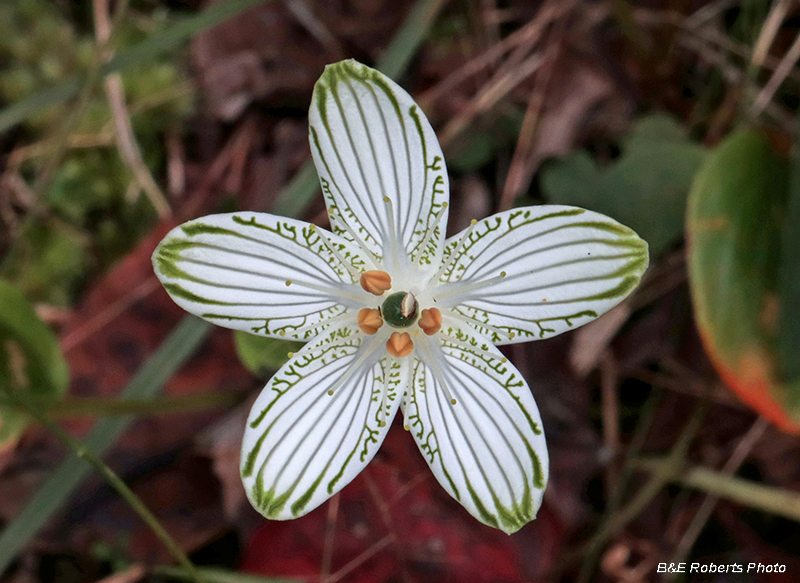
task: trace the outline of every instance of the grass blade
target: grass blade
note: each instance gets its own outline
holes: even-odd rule
[[[202,580],[206,583],[301,583],[295,579],[289,579],[265,577],[221,569],[204,567],[200,567],[196,569],[200,575]],[[167,577],[187,581],[191,581],[186,573],[181,567],[170,566],[165,565],[152,567],[152,572],[158,576]]]
[[[70,454],[51,473],[22,511],[8,525],[0,535],[0,574],[4,571],[17,553],[46,523],[78,485],[85,479],[91,468],[85,461]],[[121,399],[142,399],[151,398],[158,393],[169,378],[193,353],[206,337],[212,325],[193,316],[187,316],[175,329],[127,386],[122,395]],[[97,422],[85,440],[85,445],[99,457],[109,450],[134,419],[130,414],[116,417],[103,418]]]

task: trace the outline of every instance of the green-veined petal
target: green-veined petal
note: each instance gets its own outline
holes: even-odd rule
[[[242,446],[241,473],[246,492],[253,506],[268,518],[283,520],[301,516],[317,507],[351,481],[372,459],[382,442],[397,411],[407,378],[397,360],[388,358],[382,344],[373,337],[366,337],[350,328],[339,328],[322,334],[291,358],[268,383],[253,405],[246,427]]]
[[[480,329],[498,345],[550,337],[592,320],[616,305],[636,287],[649,262],[647,244],[629,228],[599,213],[568,206],[543,205],[506,211],[478,221],[461,246],[462,233],[449,239],[445,251],[445,260],[454,259],[442,278],[443,284],[432,293],[441,306],[454,309],[474,324],[484,323],[489,326]]]
[[[353,283],[353,278],[340,260],[350,262],[353,272],[364,266],[356,247],[348,241],[303,222],[262,213],[243,212],[208,216],[188,222],[172,230],[159,245],[153,256],[155,272],[174,301],[188,311],[220,325],[261,335],[305,340],[313,336],[315,324],[343,314],[347,309],[362,306],[360,298],[369,296]]]
[[[328,208],[336,221],[345,221],[375,255],[381,257],[390,272],[401,270],[410,255],[415,263],[435,264],[443,244],[449,194],[447,174],[440,146],[432,129],[420,108],[402,88],[377,71],[350,59],[328,66],[316,84],[309,114],[311,148]],[[391,199],[391,209],[387,209],[384,197]],[[392,245],[397,240],[397,253],[392,253]]]
[[[449,333],[455,336],[453,342],[421,339],[415,351],[417,358],[413,368],[409,401],[404,413],[411,432],[434,474],[443,487],[480,521],[511,534],[534,518],[540,506],[548,474],[548,456],[539,413],[527,384],[519,373],[488,340],[470,331],[450,328]]]

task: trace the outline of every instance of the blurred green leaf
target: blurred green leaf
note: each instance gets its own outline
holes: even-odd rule
[[[0,280],[0,383],[14,391],[29,392],[38,398],[57,399],[66,391],[69,380],[68,368],[55,336],[49,328],[38,316],[19,288],[8,282]],[[0,448],[5,443],[18,437],[27,424],[27,417],[12,408],[0,405]]]
[[[702,147],[690,141],[676,122],[662,114],[640,119],[622,143],[623,151],[619,158],[606,168],[599,168],[587,151],[579,151],[545,166],[542,171],[541,185],[548,202],[578,206],[603,213],[634,229],[650,246],[653,253],[660,253],[683,234],[686,199],[693,177],[705,154]]]
[[[240,360],[249,371],[259,377],[267,378],[284,364],[288,359],[288,353],[298,351],[304,343],[263,337],[236,330],[234,334],[235,347]]]
[[[30,222],[26,224],[2,264],[4,277],[12,281],[22,289],[26,296],[37,302],[44,302],[59,305],[69,305],[74,291],[86,275],[91,261],[89,253],[90,241],[88,236],[80,230],[58,219],[52,218],[39,222]]]
[[[641,143],[649,142],[662,143],[666,142],[683,143],[687,143],[687,136],[683,127],[672,117],[663,113],[656,112],[639,118],[624,138],[623,143],[626,148]]]
[[[780,302],[779,309],[778,351],[781,377],[787,381],[800,383],[800,136],[796,136],[792,154],[790,182],[787,205],[784,222],[781,248],[780,269],[778,280]],[[796,393],[800,399],[800,386]]]
[[[517,142],[525,114],[523,109],[508,105],[490,121],[485,121],[483,127],[475,128],[462,134],[459,139],[447,147],[448,168],[461,173],[470,173],[481,169],[496,159],[498,150],[512,147]]]
[[[494,157],[495,152],[498,146],[497,141],[491,131],[478,131],[470,131],[460,142],[455,148],[457,148],[454,154],[448,161],[448,167],[456,172],[465,173],[475,172],[488,164]]]
[[[50,208],[75,225],[85,225],[89,215],[103,208],[108,208],[121,199],[131,179],[130,173],[116,152],[111,148],[82,150],[67,155],[57,170],[47,195]]]
[[[800,431],[800,379],[782,377],[782,372],[797,367],[798,344],[792,344],[798,317],[798,305],[782,306],[792,302],[800,272],[796,248],[781,248],[782,243],[796,241],[797,234],[788,232],[787,205],[789,186],[789,164],[774,151],[765,137],[755,130],[740,130],[731,135],[712,152],[698,174],[691,191],[687,216],[690,285],[698,328],[709,356],[726,383],[757,411],[785,429]]]

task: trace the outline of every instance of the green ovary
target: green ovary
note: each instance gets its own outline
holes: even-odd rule
[[[417,319],[418,305],[416,299],[411,293],[405,292],[397,292],[388,296],[381,306],[381,313],[385,321],[392,326],[398,328],[407,327],[414,323]]]

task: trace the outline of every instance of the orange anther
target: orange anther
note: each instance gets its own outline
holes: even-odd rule
[[[425,334],[430,336],[436,333],[441,329],[442,321],[442,315],[439,309],[434,307],[422,310],[420,318],[418,322],[419,327],[425,332]]]
[[[391,276],[386,272],[378,270],[371,270],[363,273],[360,278],[360,282],[361,286],[364,290],[377,296],[379,296],[391,288],[392,282]]]
[[[414,350],[414,345],[409,333],[406,332],[402,333],[394,332],[386,343],[386,348],[390,355],[397,357],[403,357],[408,355]]]
[[[358,312],[357,320],[359,328],[366,334],[371,335],[376,333],[383,323],[379,310],[374,308],[363,308]]]

